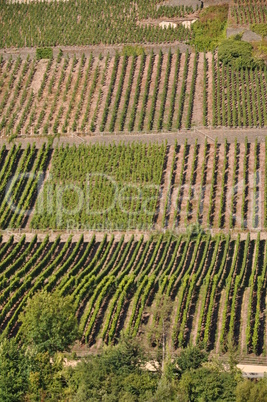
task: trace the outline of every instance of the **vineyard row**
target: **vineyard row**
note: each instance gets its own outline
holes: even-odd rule
[[[94,235],[89,242],[84,242],[83,237],[73,243],[71,236],[66,242],[62,242],[59,237],[52,243],[47,236],[42,242],[36,236],[27,242],[23,235],[16,243],[12,237],[0,244],[0,330],[3,335],[20,337],[18,318],[28,299],[39,289],[45,289],[50,292],[57,290],[61,295],[70,295],[75,306],[81,333],[81,341],[91,346],[98,340],[107,343],[114,343],[122,330],[129,334],[136,335],[147,333],[153,334],[153,326],[161,319],[168,320],[168,337],[173,349],[186,346],[190,342],[221,353],[226,352],[229,344],[236,346],[244,354],[254,353],[258,355],[266,352],[266,290],[267,242],[258,238],[252,241],[248,233],[246,240],[232,239],[228,236],[224,237],[214,237],[199,235],[195,238],[187,237],[150,239],[146,241],[141,237],[138,241],[133,238],[126,242],[123,236],[118,241],[112,236],[108,239],[106,234],[101,242],[96,241]],[[170,300],[171,310],[167,317],[161,316],[160,303],[161,299]],[[149,341],[154,344],[154,335],[150,335]]]
[[[183,17],[193,12],[192,7],[163,7],[161,0],[136,0],[133,4],[132,0],[109,1],[108,3],[104,0],[91,0],[89,8],[87,0],[79,0],[75,3],[71,1],[33,2],[11,0],[1,2],[1,29],[0,48],[13,47],[53,46],[74,45],[78,46],[85,45],[133,43],[166,43],[178,41],[189,41],[192,32],[180,23],[177,28],[163,29],[158,24],[154,26],[147,23],[150,18],[158,19],[163,18]]]
[[[46,60],[0,59],[0,132],[7,135],[35,135],[101,132],[127,132],[174,131],[195,126],[267,127],[267,70],[242,70],[238,72],[220,64],[215,56],[210,53],[189,54],[179,52],[172,54],[152,54],[139,56],[89,57],[62,57],[60,53],[56,59]]]
[[[0,229],[17,228],[49,229],[116,230],[124,231],[131,229],[145,230],[158,229],[182,230],[193,224],[198,225],[205,229],[220,229],[226,232],[230,230],[265,230],[267,226],[267,143],[249,142],[246,138],[244,143],[218,143],[190,144],[172,145],[154,143],[146,144],[139,143],[114,145],[90,145],[51,147],[48,142],[39,149],[34,145],[22,149],[20,145],[13,145],[9,150],[4,145],[0,150]]]

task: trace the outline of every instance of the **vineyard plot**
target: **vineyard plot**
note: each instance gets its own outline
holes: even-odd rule
[[[189,225],[198,224],[204,229],[219,229],[227,233],[229,229],[240,230],[261,230],[266,228],[267,218],[267,173],[266,166],[267,144],[256,141],[250,144],[245,138],[245,142],[219,143],[216,139],[215,143],[193,144],[184,143],[172,145],[152,143],[146,144],[135,142],[131,144],[63,146],[53,148],[48,142],[39,149],[34,145],[22,149],[21,145],[3,146],[0,150],[0,209],[1,213],[0,224],[1,229],[11,228],[54,229],[104,230],[108,229],[124,231],[129,229],[186,231]]]
[[[56,229],[93,229],[97,230],[114,229],[122,230],[133,229],[152,229],[158,203],[159,192],[165,160],[166,150],[166,145],[134,143],[130,145],[99,145],[72,147],[61,147],[54,150],[51,169],[47,180],[44,185],[43,191],[39,194],[33,218],[31,222],[31,227],[39,229],[51,228]]]
[[[48,236],[41,241],[35,236],[29,241],[23,236],[16,242],[12,236],[5,242],[0,242],[1,268],[0,280],[1,288],[0,330],[2,334],[20,337],[18,317],[29,297],[42,288],[71,296],[76,309],[83,341],[91,346],[97,342],[114,343],[122,330],[133,335],[149,334],[158,317],[154,313],[160,297],[168,297],[171,303],[169,340],[172,349],[185,346],[192,341],[203,346],[208,350],[224,353],[230,341],[237,345],[244,345],[244,353],[262,354],[266,349],[266,321],[265,300],[266,290],[267,242],[259,238],[251,240],[249,234],[246,240],[234,239],[219,236],[215,237],[200,235],[193,237],[163,238],[144,240],[143,236],[136,240],[133,236],[127,241],[105,235],[100,242],[93,236],[89,242],[85,242],[82,235],[76,242],[71,236],[63,243],[59,237],[51,243]],[[248,291],[248,309],[245,317],[242,308],[246,287]],[[153,344],[153,337],[148,340]],[[245,324],[246,333],[242,330]]]
[[[103,0],[90,2],[90,8],[86,0],[78,0],[77,5],[71,1],[61,2],[34,2],[10,0],[1,4],[1,33],[0,48],[18,46],[16,47],[48,46],[66,45],[73,46],[105,44],[138,43],[161,43],[190,40],[191,32],[180,23],[176,27],[165,30],[158,25],[164,18],[178,18],[183,17],[193,12],[192,7],[156,7],[162,4],[161,0],[155,0],[148,2],[144,0],[138,0],[134,3],[124,0],[117,2],[107,3]],[[155,25],[147,23],[151,18],[156,20]]]
[[[51,155],[51,147],[47,144],[38,149],[34,146],[29,145],[23,150],[20,145],[14,145],[7,151],[5,144],[0,151],[0,176],[1,180],[0,193],[0,210],[1,212],[0,225],[1,229],[25,227],[28,221],[30,215],[34,207],[36,198],[45,178],[46,171]]]
[[[60,134],[67,135],[75,132],[86,134],[104,132],[175,131],[196,126],[259,127],[267,127],[267,108],[266,104],[267,90],[267,69],[242,70],[237,71],[219,64],[218,60],[209,53],[190,54],[178,52],[173,53],[145,54],[141,56],[119,56],[99,58],[92,55],[88,57],[59,57],[49,60],[5,60],[1,59],[0,64],[1,83],[0,88],[0,132],[7,135]]]
[[[234,0],[230,8],[230,13],[229,13],[231,25],[248,26],[255,23],[267,23],[267,9],[266,2],[262,0]]]
[[[165,205],[161,207],[164,218],[160,214],[156,222],[156,226],[178,231],[196,223],[205,228],[216,228],[225,230],[234,229],[258,230],[266,228],[266,199],[267,195],[266,188],[266,161],[265,157],[266,147],[265,143],[247,143],[249,142],[228,144],[227,142],[219,144],[216,139],[215,144],[203,144],[172,146],[170,151],[173,162],[169,161],[169,181],[165,190]]]

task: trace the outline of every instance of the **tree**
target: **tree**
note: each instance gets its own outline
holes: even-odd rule
[[[222,401],[233,402],[235,401],[235,389],[237,384],[237,380],[231,373],[224,370],[205,367],[202,367],[195,370],[188,370],[182,375],[179,386],[178,399],[180,402],[186,401],[197,402],[201,401],[210,402]]]
[[[176,361],[182,373],[186,371],[187,370],[194,369],[198,369],[202,364],[203,363],[208,361],[208,354],[204,351],[203,351],[197,346],[190,346],[186,348],[186,349],[182,351],[180,355],[177,359]]]
[[[66,382],[63,376],[63,358],[59,355],[53,357],[53,362],[51,359],[48,352],[43,353],[35,353],[29,357],[27,354],[29,368],[28,383],[28,388],[26,394],[26,400],[34,402],[51,401],[59,402],[64,397]]]
[[[245,380],[239,383],[236,389],[236,402],[265,402],[267,399],[267,378],[262,378],[264,379],[261,379],[257,382],[253,382],[249,380]]]
[[[27,366],[23,351],[23,350],[19,348],[14,339],[9,340],[5,339],[0,343],[0,402],[20,402],[27,388]]]
[[[161,361],[162,374],[165,370],[165,364],[168,359],[167,340],[169,336],[171,320],[171,313],[173,306],[173,304],[170,298],[159,291],[155,299],[155,303],[152,305],[151,312],[153,317],[153,321],[152,325],[148,334],[151,343],[158,348],[158,353],[157,360]]]
[[[43,353],[48,352],[50,356],[55,354],[57,352],[62,352],[69,349],[69,346],[73,344],[78,337],[78,326],[72,301],[70,297],[62,297],[55,293],[49,293],[45,291],[40,291],[33,296],[28,302],[24,310],[19,318],[22,324],[21,329],[22,339],[26,345],[33,347],[38,352]]]
[[[159,377],[157,373],[152,373],[144,369],[146,360],[144,356],[144,352],[140,346],[140,342],[136,339],[123,338],[116,346],[108,346],[100,355],[90,355],[75,367],[68,369],[67,381],[69,388],[69,394],[73,396],[73,400],[77,402],[98,401],[98,400],[107,401],[133,402],[138,401],[149,401],[156,390]]]

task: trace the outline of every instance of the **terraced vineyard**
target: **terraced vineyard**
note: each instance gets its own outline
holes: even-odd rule
[[[81,146],[77,148],[61,149],[54,153],[51,169],[52,180],[48,180],[37,204],[36,213],[31,222],[31,226],[38,229],[53,228],[67,228],[69,221],[76,228],[110,228],[117,229],[149,227],[176,230],[185,229],[188,225],[198,223],[204,228],[219,228],[223,230],[235,229],[240,230],[264,229],[267,225],[267,194],[266,157],[267,143],[249,143],[246,139],[244,143],[230,143],[200,144],[190,145],[186,144],[171,146],[164,148],[150,147],[146,152],[151,155],[151,163],[146,159],[142,161],[143,174],[140,167],[135,173],[130,172],[129,162],[132,158],[138,160],[138,154],[145,152],[146,147],[125,148],[121,151],[115,152],[116,147],[111,148],[99,147],[93,148]],[[71,202],[76,203],[67,198],[66,192],[65,215],[60,211],[59,217],[52,213],[51,205],[55,206],[52,211],[56,211],[57,188],[62,183],[74,183],[84,189],[83,183],[87,172],[92,173],[105,172],[113,178],[118,186],[118,191],[114,194],[114,184],[105,176],[106,187],[104,192],[102,182],[94,182],[90,210],[87,214],[85,207],[71,213]],[[84,164],[81,156],[87,153],[93,155],[92,161],[96,161],[98,167]],[[117,170],[113,172],[113,165],[107,164],[109,153],[116,156],[114,161],[121,159],[121,164],[117,165]],[[96,215],[90,212],[98,208],[106,208],[107,212]],[[142,175],[151,174],[152,164],[154,168],[154,174],[141,183]],[[123,183],[127,185],[127,191],[119,192]],[[128,185],[131,179],[135,185]],[[42,208],[37,207],[39,201]],[[59,226],[56,218],[60,218]],[[156,149],[159,156],[155,155]],[[138,203],[136,197],[140,197]]]
[[[86,45],[126,43],[160,43],[178,41],[185,41],[190,38],[191,32],[180,24],[175,28],[164,30],[158,25],[162,18],[182,17],[192,13],[192,7],[164,7],[161,0],[138,0],[134,2],[128,0],[114,1],[96,0],[90,1],[90,8],[86,0],[59,2],[32,2],[11,0],[1,2],[1,29],[0,48],[13,47],[20,47],[68,45]],[[155,26],[148,23],[151,18],[157,19]]]
[[[232,5],[230,8],[230,15],[231,23],[235,25],[247,26],[251,24],[258,23],[263,23],[267,22],[267,6],[265,1],[261,0],[234,0]]]
[[[18,317],[29,297],[42,288],[52,291],[57,290],[62,295],[70,294],[76,309],[83,341],[91,346],[99,342],[113,343],[121,330],[133,335],[139,334],[150,327],[160,317],[152,311],[160,311],[152,307],[163,297],[170,297],[172,308],[168,343],[175,349],[191,342],[195,344],[203,344],[206,349],[226,352],[229,339],[239,347],[240,352],[260,354],[266,351],[266,290],[267,242],[258,236],[256,240],[251,240],[249,234],[244,241],[239,238],[200,236],[193,238],[188,237],[148,239],[132,237],[126,241],[123,236],[119,239],[105,236],[98,240],[94,236],[87,242],[82,237],[74,242],[71,237],[63,243],[59,237],[51,242],[47,236],[41,240],[35,236],[27,241],[24,236],[16,241],[12,237],[1,242],[0,249],[1,260],[0,269],[0,297],[1,301],[0,320],[1,333],[20,336]]]
[[[138,229],[146,230],[152,227],[157,205],[165,160],[166,152],[166,145],[134,143],[130,145],[108,146],[100,145],[59,148],[54,150],[50,174],[38,198],[35,213],[30,225],[34,228],[70,229],[121,230]]]
[[[58,134],[104,132],[128,132],[173,131],[194,126],[267,127],[267,108],[265,100],[267,96],[267,69],[261,71],[257,69],[252,71],[244,70],[237,72],[221,65],[212,54],[166,53],[160,53],[138,56],[120,56],[100,58],[96,57],[63,57],[59,54],[56,59],[46,60],[19,59],[0,60],[1,75],[0,84],[0,132],[7,135]]]
[[[191,145],[187,142],[175,145],[134,143],[126,145],[87,145],[58,147],[54,148],[48,144],[39,149],[29,145],[23,150],[20,145],[13,145],[8,149],[4,145],[0,150],[0,175],[1,179],[0,198],[0,227],[4,229],[8,228],[72,230],[156,230],[168,229],[176,231],[185,230],[190,224],[197,224],[206,229],[220,229],[226,232],[230,230],[264,230],[267,226],[267,142],[248,143],[246,138],[243,143],[217,143],[196,143]]]
[[[256,229],[260,230],[266,227],[266,185],[267,181],[266,172],[266,144],[256,142],[248,143],[246,139],[244,143],[230,143],[219,144],[216,140],[214,144],[197,145],[197,141],[194,146],[185,144],[169,150],[169,160],[170,172],[168,177],[169,185],[162,207],[163,214],[159,215],[158,224],[168,228],[181,228],[197,222],[205,228],[211,227],[225,229]]]
[[[16,228],[25,226],[29,218],[30,212],[34,205],[37,196],[45,177],[44,174],[47,168],[51,155],[51,149],[49,144],[44,145],[38,150],[35,145],[31,146],[29,145],[23,150],[20,145],[13,145],[8,151],[5,145],[1,148],[0,155],[0,176],[1,180],[0,193],[0,209],[1,213],[0,224],[0,228],[12,227]]]

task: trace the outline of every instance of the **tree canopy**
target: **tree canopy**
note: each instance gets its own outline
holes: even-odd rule
[[[48,352],[51,356],[57,352],[62,352],[68,349],[78,337],[78,326],[74,308],[70,297],[62,297],[55,293],[49,293],[45,291],[40,291],[33,296],[32,299],[29,299],[24,311],[20,316],[20,320],[22,324],[21,329],[22,339],[25,345],[33,346],[39,353]]]

